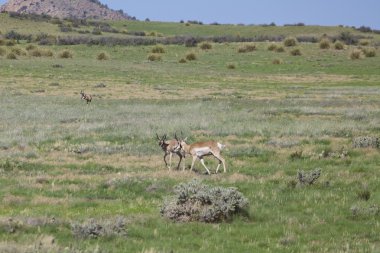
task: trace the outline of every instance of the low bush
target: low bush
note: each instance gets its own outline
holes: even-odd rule
[[[181,58],[179,61],[179,63],[186,63],[187,62],[185,58]]]
[[[337,50],[343,50],[344,48],[344,44],[340,41],[336,41],[334,44],[334,48]]]
[[[230,64],[228,64],[227,67],[229,69],[236,69],[236,65],[232,63]]]
[[[277,46],[276,52],[280,53],[285,52],[285,50],[283,46],[279,46],[278,48]]]
[[[297,45],[297,39],[293,37],[287,37],[283,42],[284,46],[288,47],[292,47]]]
[[[148,60],[151,61],[161,61],[162,59],[161,55],[157,54],[151,54],[148,56]]]
[[[365,39],[359,41],[359,45],[364,46],[369,46],[370,45],[370,41]]]
[[[65,59],[72,58],[73,58],[73,53],[71,51],[67,50],[64,50],[62,51],[58,54],[59,58]]]
[[[293,56],[301,56],[302,54],[300,49],[297,48],[292,50],[291,49],[290,54]]]
[[[380,148],[380,138],[371,136],[361,136],[353,139],[353,147],[356,148]]]
[[[35,50],[36,48],[36,46],[32,44],[29,44],[26,48],[27,51]]]
[[[326,38],[324,38],[320,41],[319,46],[319,48],[322,49],[330,49],[330,40]]]
[[[212,44],[208,42],[202,42],[200,46],[201,49],[204,50],[208,50],[212,49]]]
[[[104,52],[102,52],[97,55],[97,60],[101,60],[100,61],[104,60],[108,60],[110,58],[108,54]]]
[[[195,53],[188,53],[186,56],[186,60],[191,61],[198,59],[197,58]]]
[[[298,180],[301,185],[309,185],[314,184],[315,181],[320,177],[321,173],[321,169],[317,169],[315,170],[309,172],[299,171],[298,172]]]
[[[74,237],[80,239],[91,239],[91,238],[95,239],[101,237],[119,236],[126,237],[127,235],[126,223],[124,217],[118,217],[114,220],[102,220],[98,221],[94,219],[90,219],[82,224],[78,224],[76,223],[71,225],[71,230]]]
[[[6,50],[4,48],[0,48],[0,56],[4,56],[6,54]]]
[[[151,52],[154,53],[165,53],[165,50],[163,46],[161,45],[156,45],[156,46],[152,48]]]
[[[252,52],[256,50],[256,45],[254,44],[248,44],[250,45],[245,45],[241,47],[238,48],[238,52],[241,53]]]
[[[248,205],[248,200],[244,197],[242,193],[233,188],[212,187],[201,183],[196,180],[194,180],[188,183],[182,183],[176,186],[174,190],[176,194],[175,196],[166,200],[161,208],[161,215],[174,221],[181,222],[186,222],[197,221],[211,223],[220,222],[231,219],[236,214],[245,212],[243,211]]]
[[[350,54],[350,58],[353,60],[357,60],[363,58],[364,56],[362,50],[358,49],[353,49],[355,50],[352,50]]]
[[[375,57],[376,55],[376,49],[374,48],[363,48],[362,50],[363,54],[367,57]]]
[[[274,59],[272,62],[272,64],[277,65],[279,65],[283,63],[284,62],[280,59]]]
[[[12,60],[16,60],[17,58],[16,54],[12,52],[11,52],[7,54],[6,58]]]
[[[14,48],[13,49],[12,47],[11,52],[17,55],[18,56],[25,56],[26,54],[26,53],[23,49],[16,47]]]
[[[277,45],[273,43],[269,45],[267,49],[270,51],[275,51],[277,49]]]

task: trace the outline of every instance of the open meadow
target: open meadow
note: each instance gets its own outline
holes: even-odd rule
[[[99,24],[74,24],[69,21],[21,19],[2,13],[0,20],[0,252],[291,252],[380,252],[380,158],[379,149],[380,123],[380,34],[365,33],[346,27],[315,27],[301,26],[279,27],[207,25],[126,21],[109,22],[106,30],[95,31]],[[174,222],[161,216],[160,211],[165,199],[173,195],[173,187],[196,179],[211,186],[234,187],[246,197],[249,203],[244,213],[221,223]],[[186,156],[186,171],[165,168],[163,154],[155,134],[173,137],[175,133],[188,137],[189,142],[215,140],[227,145],[222,154],[226,161],[227,172],[215,174],[216,159],[206,158],[206,163],[213,173],[208,176],[198,160],[193,171],[188,170],[192,158]],[[320,169],[321,175],[312,185],[299,185],[298,171],[310,172]],[[102,235],[85,236],[85,228],[97,225],[108,228]],[[80,97],[81,90],[94,96],[88,105]],[[299,40],[295,46],[283,45],[289,35]],[[371,143],[358,144],[356,140],[370,136]],[[322,38],[328,42],[326,48],[318,41]],[[173,168],[179,160],[173,155]],[[336,41],[340,40],[344,48],[339,48]]]

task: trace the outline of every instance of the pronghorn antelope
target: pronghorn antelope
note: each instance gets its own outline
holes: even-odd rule
[[[198,158],[207,171],[208,174],[211,174],[209,170],[205,164],[204,161],[203,157],[206,156],[213,155],[219,162],[219,163],[216,169],[216,173],[217,173],[221,164],[223,164],[224,172],[226,172],[226,170],[225,161],[223,157],[221,157],[220,153],[223,148],[226,146],[218,142],[213,141],[199,142],[188,145],[186,142],[186,138],[182,140],[175,139],[180,143],[180,147],[184,154],[189,154],[193,157],[190,171],[191,170],[193,169],[195,161]]]
[[[86,100],[87,104],[91,102],[92,100],[92,96],[90,94],[86,94],[82,91],[84,90],[81,90],[80,95],[81,95],[81,99]]]
[[[173,153],[177,154],[179,157],[179,162],[177,166],[177,170],[178,170],[183,157],[184,157],[181,153],[180,145],[178,141],[177,142],[177,138],[172,140],[166,140],[167,136],[168,135],[164,134],[161,139],[156,132],[157,140],[159,141],[159,145],[165,153],[164,158],[165,165],[171,170],[172,158]],[[166,160],[166,158],[169,154],[169,166]],[[185,167],[185,164],[183,164],[183,171]]]

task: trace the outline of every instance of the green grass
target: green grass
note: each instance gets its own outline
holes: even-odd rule
[[[147,57],[156,46],[37,46],[42,50],[51,50],[53,57],[33,57],[28,54],[18,56],[16,60],[8,60],[5,55],[0,56],[0,193],[0,251],[24,252],[45,236],[54,236],[56,244],[44,247],[45,252],[61,252],[66,248],[72,252],[171,252],[341,252],[350,250],[354,252],[379,252],[379,215],[365,210],[380,204],[379,171],[379,149],[353,149],[352,138],[359,136],[380,136],[379,72],[380,64],[378,49],[376,56],[352,61],[349,54],[356,46],[348,46],[344,50],[320,49],[318,43],[298,43],[302,56],[291,56],[287,47],[284,54],[267,50],[271,42],[256,42],[256,51],[239,54],[237,50],[249,43],[212,43],[212,49],[187,48],[183,45],[164,45],[165,52],[160,62],[148,62]],[[173,194],[173,186],[195,178],[214,186],[237,187],[250,201],[247,215],[235,217],[232,221],[219,224],[175,223],[161,218],[159,211],[164,199]],[[155,134],[172,136],[176,133],[189,137],[189,142],[216,140],[228,145],[222,154],[227,164],[227,173],[208,176],[198,161],[194,171],[168,171],[163,162],[163,153],[156,141]],[[285,36],[336,34],[349,28],[327,27],[281,27],[184,25],[175,23],[141,22],[111,22],[114,27],[131,31],[153,31],[164,35],[229,35],[254,36],[260,34]],[[71,232],[71,224],[80,224],[91,218],[98,220],[112,220],[119,216],[126,218],[128,234],[126,238],[115,235],[96,239],[76,239]],[[0,29],[3,34],[10,29],[38,34],[33,22],[10,19],[1,13],[2,25]],[[296,184],[298,170],[310,171],[319,168],[323,173],[314,185],[299,188]],[[40,27],[47,33],[60,34],[55,25],[42,22]],[[79,96],[80,89],[94,96],[89,106]],[[190,51],[196,54],[198,60],[179,63]],[[63,49],[72,52],[74,58],[62,59],[57,56]],[[215,160],[206,157],[206,162],[213,173],[217,164]],[[367,201],[358,196],[364,188],[371,196]],[[21,40],[16,47],[25,51],[30,44]],[[95,58],[103,52],[110,56],[106,62]],[[1,45],[2,50],[11,53],[11,47]],[[234,70],[227,69],[228,62],[237,66]],[[282,59],[282,64],[273,64],[273,59]],[[338,157],[343,151],[347,151],[348,157]],[[321,156],[322,151],[335,155]],[[186,167],[191,164],[187,156]],[[174,155],[173,164],[179,159]]]

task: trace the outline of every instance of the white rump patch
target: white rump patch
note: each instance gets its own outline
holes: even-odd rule
[[[227,146],[218,142],[217,145],[221,151],[223,149]]]

